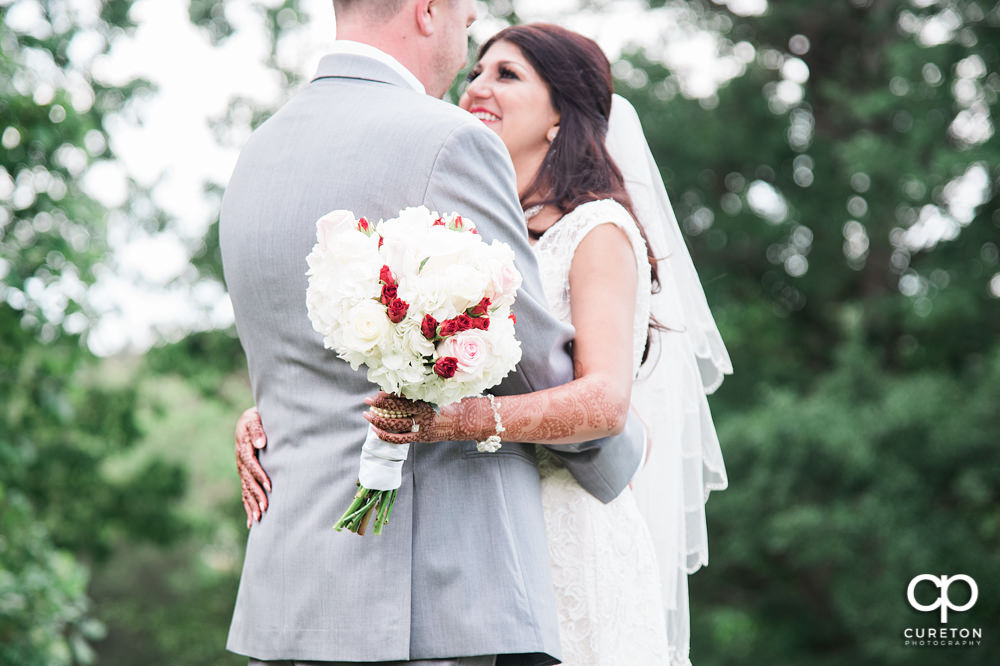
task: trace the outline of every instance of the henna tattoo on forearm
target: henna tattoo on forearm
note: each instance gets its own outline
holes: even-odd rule
[[[530,394],[501,398],[501,414],[506,430],[505,437],[509,440],[550,444],[562,444],[577,443],[606,436],[620,431],[627,417],[628,405],[628,396],[612,396],[608,384],[602,377],[586,376],[562,386]]]
[[[627,417],[629,395],[614,395],[608,381],[599,376],[590,375],[561,386],[528,394],[502,396],[497,399],[502,422],[506,430],[502,438],[512,441],[552,444],[578,443],[620,432]],[[492,411],[486,398],[469,398],[445,407],[437,415],[426,403],[412,402],[401,398],[380,396],[371,403],[376,407],[412,414],[413,421],[420,426],[418,433],[399,432],[412,422],[408,419],[390,419],[369,414],[366,418],[380,429],[379,436],[392,443],[433,442],[450,440],[479,441],[495,433],[495,423]]]

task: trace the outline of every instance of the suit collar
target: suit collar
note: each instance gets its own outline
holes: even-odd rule
[[[344,40],[336,40],[330,53],[322,58],[312,81],[323,78],[352,78],[376,81],[409,88],[424,95],[425,89],[419,80],[395,58],[367,44]]]

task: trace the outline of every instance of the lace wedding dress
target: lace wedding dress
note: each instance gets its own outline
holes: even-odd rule
[[[651,666],[687,663],[686,656],[672,656],[668,643],[659,569],[650,536],[630,488],[606,505],[582,489],[556,458],[539,446],[539,468],[542,479],[542,497],[558,612],[564,663],[568,666]],[[638,271],[633,341],[634,372],[638,372],[646,340],[650,305],[650,275],[645,243],[627,210],[612,199],[583,203],[551,227],[533,247],[539,263],[544,290],[552,314],[570,323],[569,270],[577,246],[590,231],[602,224],[612,223],[626,232],[635,253]]]

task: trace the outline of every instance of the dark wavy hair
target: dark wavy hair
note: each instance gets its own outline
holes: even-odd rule
[[[552,105],[560,114],[559,131],[550,146],[538,172],[521,197],[522,206],[527,202],[553,205],[566,215],[583,203],[603,199],[615,199],[635,217],[632,204],[620,170],[608,152],[605,143],[614,89],[610,63],[600,47],[591,39],[553,24],[533,23],[507,27],[486,41],[478,51],[480,60],[493,44],[503,41],[517,46],[548,86]],[[640,220],[635,220],[647,247],[654,293],[660,289],[656,259],[652,253]],[[651,328],[663,329],[652,317]],[[644,360],[649,348],[648,340]]]

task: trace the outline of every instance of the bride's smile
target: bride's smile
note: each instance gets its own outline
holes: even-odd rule
[[[549,86],[519,47],[510,42],[500,40],[491,46],[467,77],[468,85],[459,102],[460,107],[470,112],[498,135],[508,149],[518,175],[519,192],[524,189],[538,171],[559,125],[560,115],[553,105]]]

